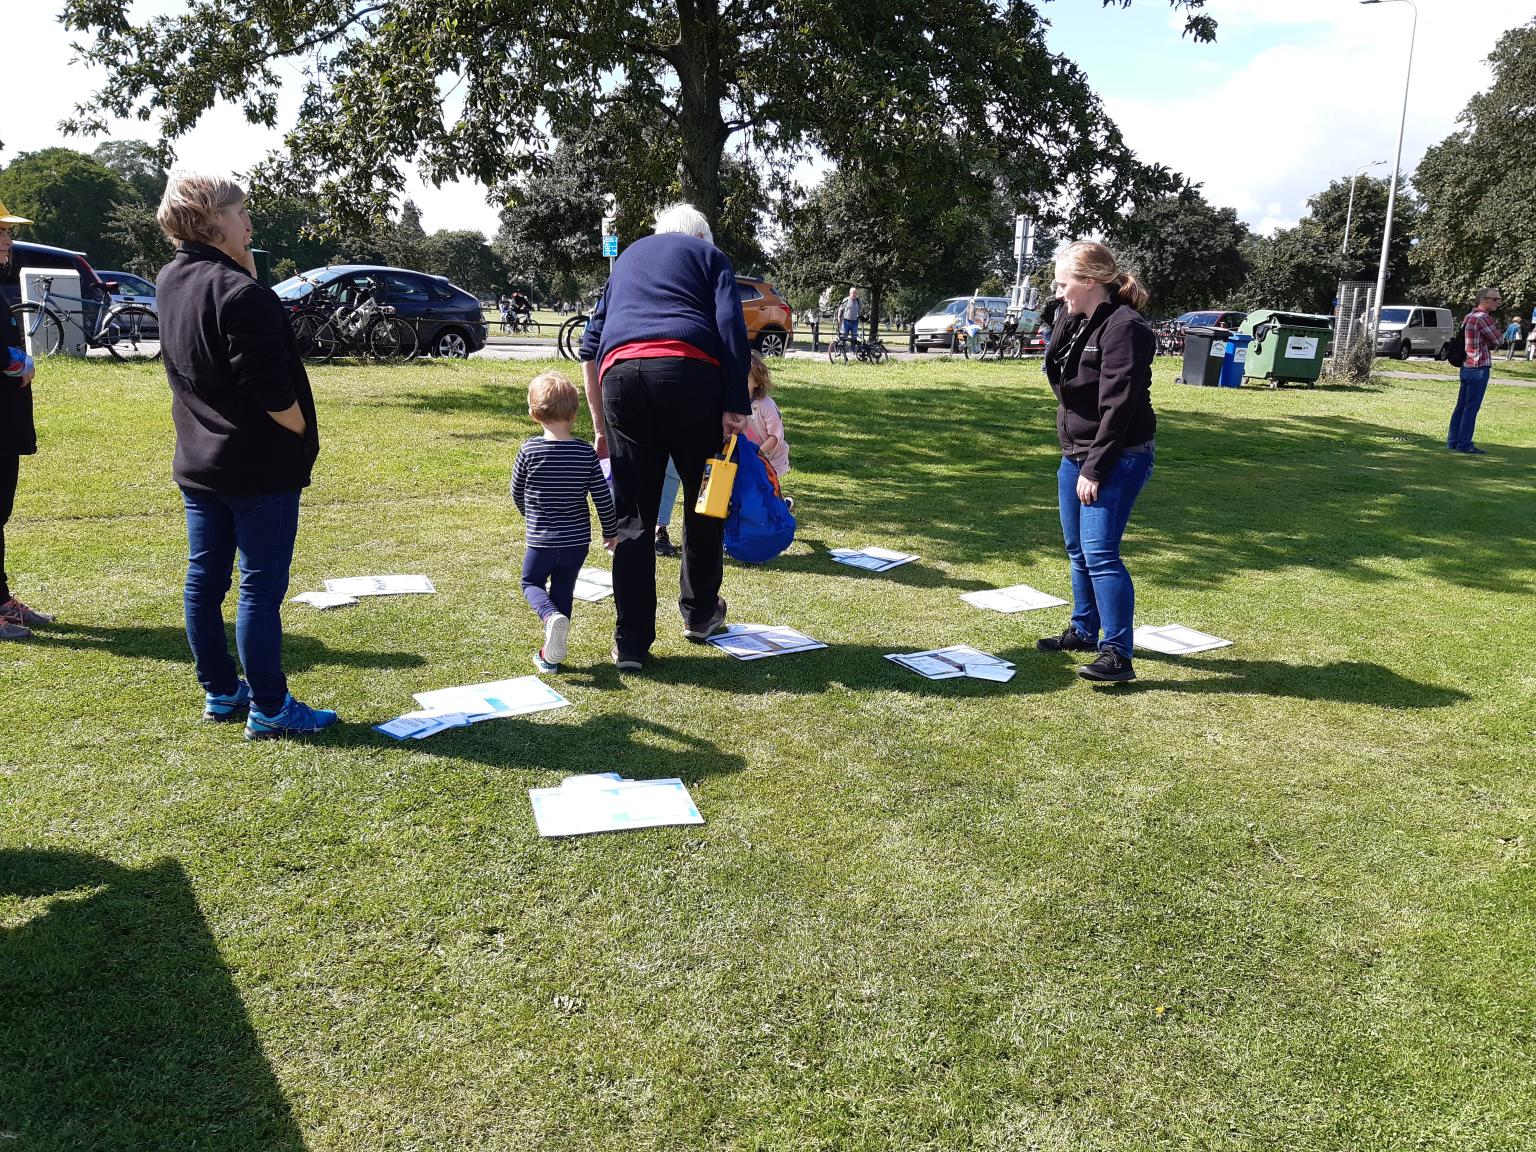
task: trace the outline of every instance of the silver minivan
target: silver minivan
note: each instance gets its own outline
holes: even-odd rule
[[[1001,332],[1011,304],[1007,296],[961,296],[943,300],[936,304],[914,324],[914,346],[920,353],[936,347],[951,350],[955,349],[955,330],[963,327],[967,309],[973,298],[988,309],[988,330]]]
[[[1385,306],[1381,311],[1376,352],[1378,356],[1393,357],[1406,360],[1413,355],[1437,357],[1443,344],[1455,334],[1456,330],[1450,309],[1408,305]]]

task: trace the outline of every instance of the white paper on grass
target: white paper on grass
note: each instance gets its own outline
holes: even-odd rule
[[[751,660],[828,647],[793,628],[744,623],[730,625],[723,631],[709,637],[708,643],[720,648],[738,659]]]
[[[1016,613],[1063,605],[1067,602],[1026,585],[1021,584],[1004,588],[963,593],[959,598],[974,606],[1003,613]]]
[[[462,713],[473,723],[491,719],[526,714],[568,706],[569,702],[555,690],[546,685],[535,676],[525,676],[477,685],[460,686],[415,694],[414,698],[424,711],[439,713]]]
[[[291,602],[308,604],[320,609],[326,609],[355,604],[359,601],[353,596],[341,593],[327,591],[325,592],[305,592],[291,598]]]
[[[625,780],[609,773],[569,778],[558,787],[528,790],[539,834],[546,838],[661,826],[703,824],[703,819],[682,781],[675,779],[641,781]]]
[[[398,740],[411,739],[423,739],[450,728],[466,726],[472,721],[462,713],[442,713],[425,710],[408,713],[380,725],[376,725],[375,729]]]
[[[1169,655],[1189,654],[1216,649],[1232,645],[1232,641],[1213,636],[1181,625],[1174,624],[1160,627],[1141,626],[1135,629],[1133,639],[1135,647]]]
[[[573,595],[577,599],[586,602],[597,602],[613,595],[612,575],[610,571],[595,568],[583,567],[579,572]]]
[[[1003,682],[1012,679],[1014,664],[979,651],[967,645],[954,645],[943,648],[914,653],[887,654],[884,658],[930,679],[948,679],[969,676],[975,678]]]
[[[325,584],[327,591],[356,597],[367,596],[435,593],[435,588],[430,578],[420,575],[385,575],[326,579]]]
[[[882,572],[919,559],[916,555],[873,546],[869,546],[861,549],[833,548],[828,551],[836,562],[869,571]]]

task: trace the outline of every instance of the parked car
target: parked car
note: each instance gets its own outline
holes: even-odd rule
[[[1191,327],[1215,327],[1236,331],[1246,317],[1247,312],[1233,311],[1208,310],[1204,311],[1187,312],[1178,317],[1174,322],[1180,329],[1187,329]]]
[[[1406,360],[1413,354],[1437,357],[1443,344],[1457,332],[1450,309],[1409,305],[1385,306],[1381,311],[1377,340],[1376,355]]]
[[[914,346],[917,351],[924,352],[936,347],[952,350],[956,347],[955,328],[963,325],[966,312],[973,299],[980,301],[989,311],[988,329],[1000,333],[1012,301],[1006,296],[959,296],[942,300],[916,321],[914,327]]]
[[[11,261],[6,274],[0,278],[0,293],[7,309],[21,302],[20,273],[23,269],[57,269],[78,274],[80,281],[80,295],[87,303],[77,306],[71,301],[60,301],[61,306],[68,310],[79,308],[83,311],[87,330],[94,333],[100,311],[107,301],[108,293],[100,276],[81,252],[18,240],[13,242]]]
[[[772,284],[760,278],[737,275],[737,288],[747,326],[749,340],[754,348],[766,356],[782,356],[793,338],[794,326],[792,310],[778,294]]]
[[[434,356],[462,358],[484,347],[489,330],[478,298],[444,278],[402,268],[367,265],[341,265],[314,269],[289,278],[274,286],[273,291],[293,310],[309,302],[319,292],[333,305],[355,306],[365,292],[371,292],[378,304],[394,308],[398,316],[415,324],[420,349]]]

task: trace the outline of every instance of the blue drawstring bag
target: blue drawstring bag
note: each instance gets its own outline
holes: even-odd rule
[[[761,457],[755,444],[741,436],[737,446],[738,468],[724,530],[724,549],[730,556],[745,563],[762,564],[782,554],[793,541],[797,524],[780,492],[778,483],[770,465]]]

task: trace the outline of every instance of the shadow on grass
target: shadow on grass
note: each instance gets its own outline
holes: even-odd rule
[[[727,557],[726,566],[750,572],[766,569],[824,576],[842,576],[855,580],[884,581],[907,587],[926,588],[952,588],[962,591],[980,590],[991,586],[985,582],[955,577],[924,564],[922,558],[883,572],[872,572],[836,562],[828,553],[831,547],[859,547],[879,545],[878,541],[862,539],[858,542],[836,543],[799,534],[791,550],[764,565],[743,564]]]
[[[445,732],[423,741],[396,741],[361,724],[343,724],[314,738],[317,747],[398,747],[404,752],[418,750],[510,770],[545,771],[563,775],[612,771],[635,780],[677,777],[689,782],[742,770],[747,765],[744,757],[721,750],[717,745],[657,720],[613,713],[591,716],[575,725],[514,718],[495,720]],[[619,674],[611,666],[591,672],[588,684],[619,689]],[[563,681],[580,682],[581,676],[553,678],[557,689]]]
[[[182,629],[169,627],[110,628],[64,623],[55,623],[34,631],[28,645],[102,651],[120,657],[191,662],[186,634]],[[340,666],[363,668],[404,668],[424,666],[425,658],[413,652],[391,652],[332,648],[316,638],[288,633],[283,636],[283,662],[286,672],[302,671],[317,667]],[[229,649],[234,650],[233,624],[226,626]]]
[[[1250,695],[1370,705],[1386,708],[1421,709],[1446,707],[1470,699],[1469,694],[1458,689],[1415,681],[1381,665],[1360,661],[1340,661],[1314,666],[1269,661],[1197,656],[1168,657],[1151,653],[1137,653],[1136,660],[1139,679],[1132,684],[1105,686],[1106,690],[1129,693],[1156,691],[1194,694]],[[1157,665],[1192,668],[1215,675],[1195,680],[1157,680]]]
[[[21,1148],[115,1150],[192,1148],[250,1152],[303,1152],[304,1142],[180,866],[170,859],[139,869],[124,868],[99,857],[67,852],[0,850],[0,900],[27,901],[0,931],[0,1129]]]

